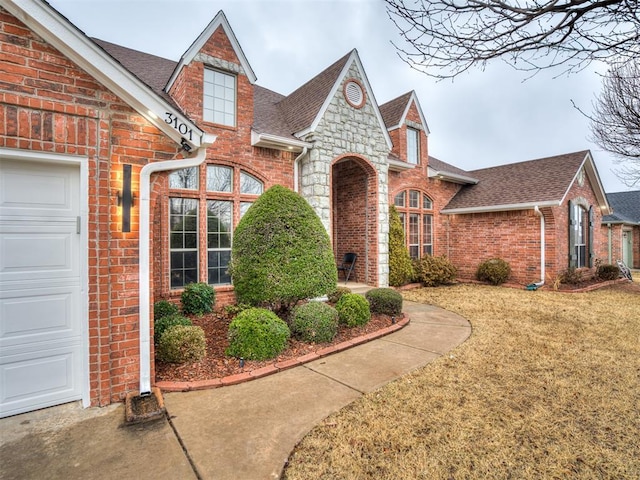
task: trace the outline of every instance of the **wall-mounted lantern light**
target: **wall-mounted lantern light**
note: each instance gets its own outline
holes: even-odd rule
[[[117,192],[117,198],[118,206],[121,207],[121,232],[131,232],[130,220],[131,208],[134,204],[135,196],[132,192],[131,183],[131,174],[132,166],[129,164],[123,164],[122,186],[122,190]]]

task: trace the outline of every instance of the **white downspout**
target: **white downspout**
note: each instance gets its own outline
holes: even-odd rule
[[[540,287],[544,285],[545,281],[545,245],[545,221],[544,216],[537,205],[534,208],[535,213],[540,216],[540,222],[541,236],[540,240],[541,248],[541,279],[539,282],[535,283],[536,287]]]
[[[150,191],[151,175],[156,172],[193,167],[200,165],[206,158],[207,147],[215,141],[215,136],[206,135],[205,140],[194,156],[183,159],[151,163],[144,166],[140,172],[139,248],[139,338],[140,360],[140,395],[147,395],[151,393],[150,363],[151,359],[150,328],[150,274],[151,270],[149,238],[150,232]]]
[[[301,153],[295,158],[294,163],[294,191],[298,193],[299,193],[299,163],[302,158],[306,155],[308,151],[308,147],[303,147],[303,149]]]

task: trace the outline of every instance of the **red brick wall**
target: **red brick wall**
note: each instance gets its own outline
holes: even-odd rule
[[[138,336],[138,206],[132,209],[132,233],[121,233],[119,209],[116,204],[116,192],[121,189],[122,163],[133,164],[133,191],[139,191],[137,181],[140,168],[147,162],[175,158],[178,152],[177,146],[76,65],[6,12],[0,9],[0,147],[76,155],[88,158],[89,211],[88,216],[88,282],[89,316],[88,320],[90,391],[92,405],[104,405],[123,398],[127,391],[136,390],[139,376]]]
[[[540,218],[532,210],[522,211],[499,212],[458,215],[449,215],[450,223],[448,231],[449,244],[446,252],[452,262],[458,269],[458,277],[464,280],[475,279],[475,273],[478,266],[482,261],[492,258],[501,258],[509,263],[512,269],[512,277],[510,281],[525,284],[540,281]]]

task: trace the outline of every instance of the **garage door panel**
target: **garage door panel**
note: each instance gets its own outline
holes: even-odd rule
[[[0,381],[4,387],[0,393],[0,416],[12,415],[33,409],[77,399],[81,393],[79,388],[81,371],[78,367],[79,361],[80,348],[70,351],[68,347],[57,349],[41,350],[39,355],[21,355],[5,358],[0,366]]]
[[[75,224],[52,227],[50,226],[27,227],[3,226],[0,236],[0,282],[26,279],[38,281],[44,278],[67,276],[77,277],[79,270],[79,261],[77,252],[78,242]]]
[[[79,194],[77,168],[70,166],[52,166],[48,164],[7,160],[0,160],[0,215],[32,216],[71,215],[78,210]]]
[[[63,339],[78,336],[81,331],[79,309],[80,287],[67,288],[55,288],[31,290],[23,290],[4,292],[0,298],[0,316],[3,320],[0,324],[0,348],[5,348],[12,345]]]

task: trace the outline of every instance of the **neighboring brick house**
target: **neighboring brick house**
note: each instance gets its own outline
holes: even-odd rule
[[[613,210],[612,214],[603,216],[602,222],[607,241],[607,254],[606,259],[607,263],[614,263],[618,260],[622,260],[630,268],[640,269],[640,190],[607,194],[608,202]]]
[[[354,279],[377,287],[388,284],[388,202],[395,203],[405,223],[408,248],[415,259],[426,254],[448,255],[466,279],[472,277],[479,261],[498,255],[513,263],[513,280],[524,284],[541,280],[543,268],[552,277],[570,265],[589,266],[605,250],[603,238],[587,230],[586,212],[591,212],[592,226],[609,209],[590,153],[585,152],[468,173],[428,155],[428,125],[414,91],[378,106],[357,51],[351,51],[290,94],[283,95],[261,87],[223,13],[219,13],[177,62],[87,37],[45,2],[37,0],[5,1],[0,12],[0,310],[0,417],[81,398],[84,405],[103,405],[123,399],[129,391],[148,391],[153,382],[152,303],[161,298],[177,299],[186,283],[202,280],[215,286],[219,306],[234,300],[228,269],[233,230],[244,212],[267,188],[278,183],[299,192],[314,208],[331,237],[336,258],[351,250],[359,255]]]

